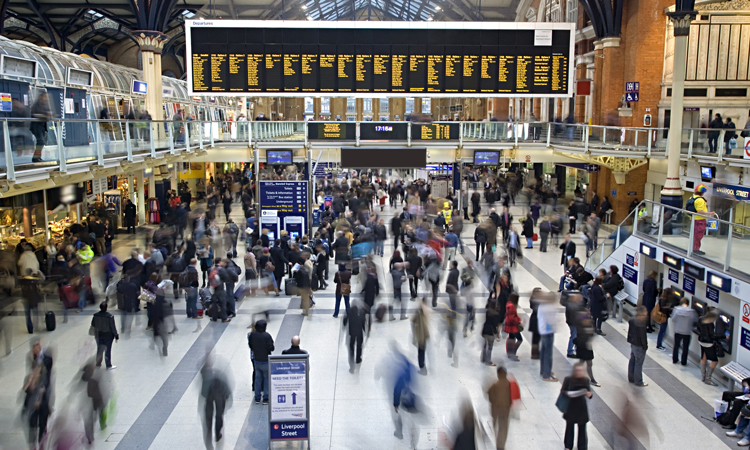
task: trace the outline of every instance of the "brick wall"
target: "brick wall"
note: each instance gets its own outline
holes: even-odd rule
[[[648,166],[644,165],[626,174],[625,184],[616,184],[613,171],[605,167],[601,167],[599,172],[591,174],[590,183],[592,189],[596,192],[600,199],[600,203],[604,201],[605,196],[608,197],[614,211],[611,218],[613,224],[619,223],[627,217],[629,204],[636,198],[640,201],[644,199],[644,187],[647,181]],[[629,196],[627,192],[636,192],[636,196]],[[616,196],[612,195],[612,190],[616,190]]]

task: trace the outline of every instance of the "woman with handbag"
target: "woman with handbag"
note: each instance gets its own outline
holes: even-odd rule
[[[718,364],[718,352],[717,346],[720,346],[716,339],[723,339],[723,336],[717,336],[715,332],[715,322],[718,316],[713,308],[707,311],[700,319],[698,328],[699,334],[699,344],[701,348],[701,366],[702,381],[706,384],[712,386],[716,386],[711,377]],[[720,351],[723,353],[723,349]]]
[[[263,252],[258,265],[260,268],[263,281],[262,285],[265,293],[268,294],[268,288],[273,286],[276,296],[280,296],[278,285],[274,273],[276,268],[271,257],[269,247],[264,247],[262,251]]]
[[[507,335],[506,348],[507,359],[514,361],[520,361],[516,354],[518,349],[523,341],[521,333],[523,329],[522,321],[518,315],[517,310],[518,302],[519,298],[518,294],[514,292],[509,295],[506,306],[504,331]]]
[[[658,301],[659,305],[659,310],[662,314],[663,322],[659,322],[659,331],[657,337],[656,348],[661,351],[667,350],[662,345],[663,338],[666,333],[668,319],[671,314],[673,307],[676,306],[673,301],[673,294],[671,289],[667,288],[663,292]]]
[[[576,327],[576,337],[574,341],[576,348],[576,354],[582,364],[585,363],[591,385],[598,387],[602,386],[595,380],[592,369],[594,356],[591,341],[594,335],[594,328],[591,314],[585,310],[579,314]]]
[[[590,381],[587,377],[583,364],[578,363],[573,366],[572,374],[564,379],[557,403],[558,409],[560,409],[566,422],[566,428],[564,438],[565,449],[569,450],[573,449],[575,426],[578,425],[578,450],[587,450],[588,444],[587,440],[586,425],[589,420],[588,409],[586,398],[591,398],[592,396]]]

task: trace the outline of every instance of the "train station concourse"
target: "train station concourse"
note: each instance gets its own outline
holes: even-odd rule
[[[744,0],[262,0],[84,0],[0,0],[0,386],[0,450],[322,449],[593,450],[750,447],[750,4]]]

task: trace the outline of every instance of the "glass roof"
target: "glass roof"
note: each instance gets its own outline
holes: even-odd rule
[[[431,21],[440,7],[436,3],[430,0],[302,0],[302,8],[308,20],[391,20],[414,21]]]

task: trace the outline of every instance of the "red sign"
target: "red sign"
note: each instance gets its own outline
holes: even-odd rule
[[[746,323],[750,323],[750,304],[746,303],[743,304],[743,308],[742,315],[743,313],[742,321]]]
[[[531,159],[530,155],[526,155],[525,158],[525,162],[527,163],[531,162]]]
[[[576,95],[579,96],[586,96],[591,95],[591,81],[589,80],[580,80],[576,82]]]

